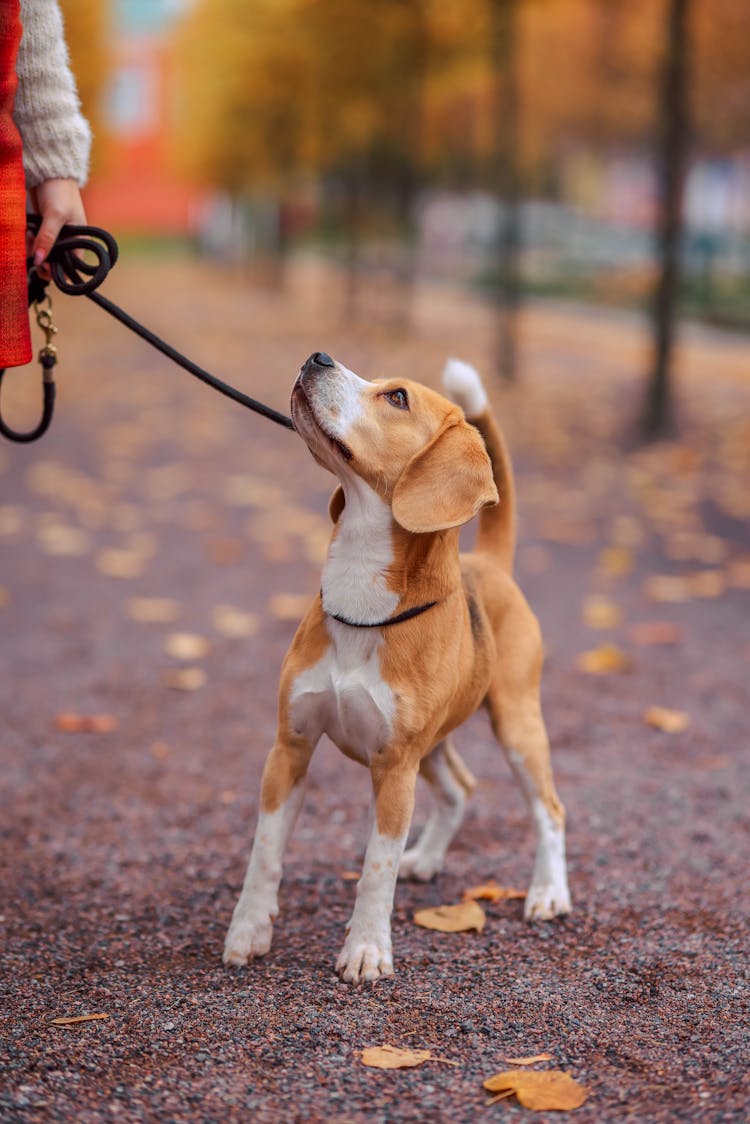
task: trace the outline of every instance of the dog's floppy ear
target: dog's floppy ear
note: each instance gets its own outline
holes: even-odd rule
[[[334,491],[329,502],[329,513],[332,523],[337,523],[339,518],[345,507],[345,495],[342,487],[338,486]]]
[[[458,526],[468,521],[484,506],[498,502],[498,493],[494,482],[490,460],[481,437],[476,429],[465,421],[461,420],[442,431],[406,465],[394,489],[392,508],[394,518],[407,532],[422,533],[436,531]]]

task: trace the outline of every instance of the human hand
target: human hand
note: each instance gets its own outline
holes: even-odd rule
[[[40,276],[45,280],[51,280],[50,266],[44,264],[51,249],[54,244],[63,225],[70,223],[81,225],[86,225],[86,218],[78,184],[73,178],[56,178],[44,181],[31,191],[33,205],[42,218],[42,222],[31,247],[33,262]]]

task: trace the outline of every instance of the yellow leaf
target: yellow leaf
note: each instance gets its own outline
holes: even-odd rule
[[[432,1053],[429,1049],[414,1050],[398,1048],[387,1044],[380,1046],[364,1048],[361,1052],[361,1059],[364,1065],[371,1067],[383,1069],[410,1068],[418,1066],[433,1057]]]
[[[466,889],[463,893],[462,897],[464,901],[479,900],[487,900],[494,902],[505,900],[523,899],[527,896],[525,891],[499,886],[495,881],[491,880],[485,883]]]
[[[633,664],[632,657],[614,644],[606,644],[583,653],[579,656],[576,662],[579,669],[589,674],[605,674],[627,670],[631,668]]]
[[[97,1013],[71,1017],[60,1017],[50,1020],[51,1025],[62,1026],[71,1026],[91,1021],[108,1019],[108,1014],[102,1013]]]
[[[645,711],[643,716],[646,723],[658,729],[668,733],[678,733],[683,731],[690,725],[691,719],[687,713],[656,706],[652,706]]]
[[[442,905],[437,907],[418,910],[414,915],[414,921],[419,925],[426,928],[443,932],[462,932],[471,930],[482,931],[486,921],[486,915],[480,906],[474,901],[466,901],[451,905]]]
[[[536,1055],[517,1057],[506,1057],[505,1060],[508,1064],[520,1066],[527,1066],[539,1062],[551,1060],[553,1056],[549,1053],[544,1052]]]
[[[583,618],[586,625],[591,628],[599,630],[615,628],[622,622],[622,609],[614,602],[604,597],[593,595],[586,599],[583,606]]]
[[[137,621],[147,623],[167,623],[173,621],[180,615],[181,609],[179,602],[170,598],[136,597],[128,600],[127,611],[130,618]]]
[[[599,571],[606,576],[615,577],[624,576],[632,571],[634,562],[632,550],[624,546],[611,546],[604,549],[600,552],[597,564]]]
[[[213,622],[217,631],[228,637],[245,637],[254,635],[259,630],[259,620],[255,614],[236,609],[228,605],[216,605],[213,614]]]
[[[187,632],[175,632],[167,636],[165,640],[165,650],[172,658],[189,661],[199,659],[206,655],[209,646],[207,640],[198,634]]]
[[[175,689],[187,691],[192,691],[200,689],[205,685],[207,677],[205,672],[201,667],[172,668],[164,673],[163,680],[166,686]]]
[[[528,1108],[543,1111],[557,1110],[562,1111],[574,1109],[581,1106],[587,1098],[588,1091],[563,1070],[526,1071],[512,1070],[499,1073],[484,1081],[484,1088],[489,1091],[504,1094],[510,1091],[515,1093],[520,1103]]]

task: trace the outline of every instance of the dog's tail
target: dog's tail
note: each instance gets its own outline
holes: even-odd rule
[[[498,505],[484,508],[480,511],[476,550],[494,555],[508,573],[512,573],[515,544],[515,489],[511,462],[501,430],[495,418],[479,374],[472,366],[455,359],[449,359],[443,371],[443,384],[449,398],[462,408],[468,421],[479,430],[488,452],[499,497]]]

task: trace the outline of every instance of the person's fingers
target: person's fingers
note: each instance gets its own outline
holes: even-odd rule
[[[49,270],[43,264],[46,260],[62,228],[66,223],[85,224],[86,218],[77,183],[69,179],[53,179],[40,184],[35,190],[35,201],[42,218],[40,227],[34,239],[31,251],[33,262],[41,276],[49,280]]]

